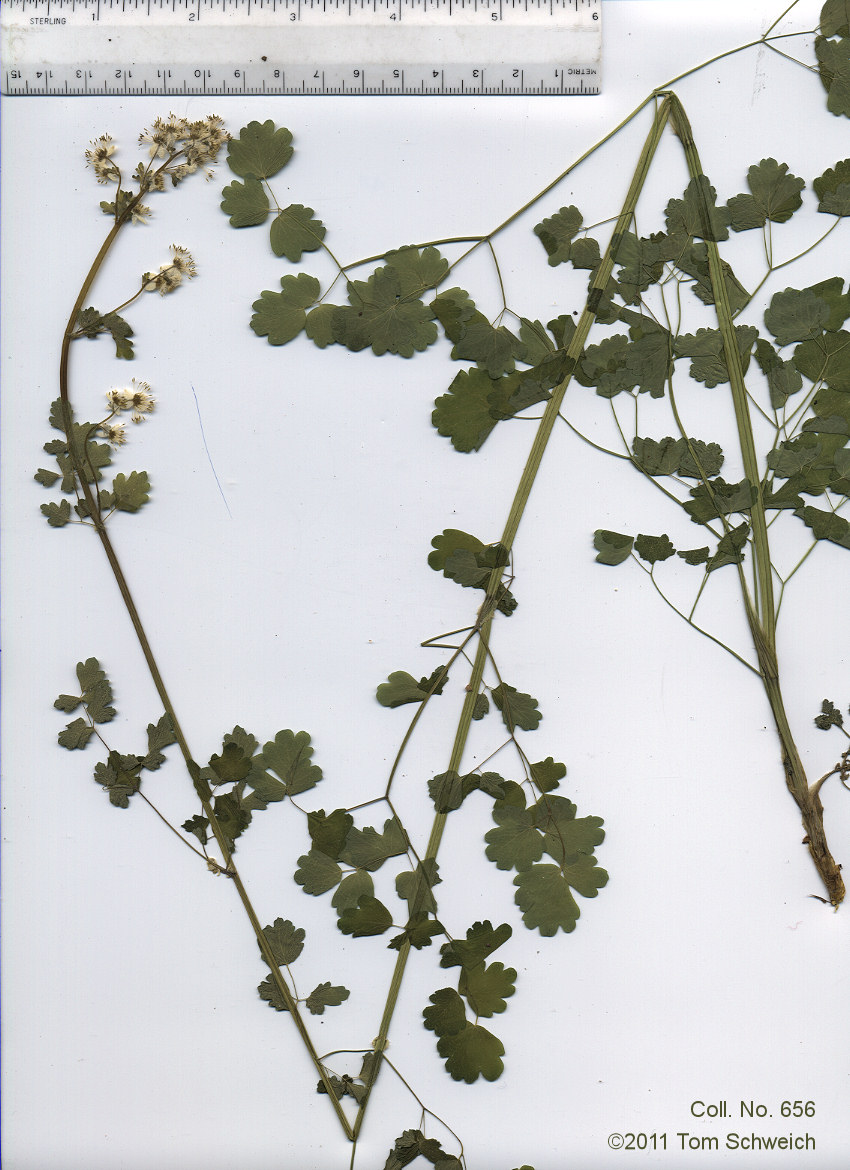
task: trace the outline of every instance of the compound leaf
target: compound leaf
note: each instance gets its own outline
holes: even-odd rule
[[[300,262],[304,252],[311,252],[319,249],[326,234],[325,225],[316,217],[312,208],[295,204],[283,209],[273,220],[270,231],[270,240],[272,251],[278,256],[282,256],[294,263]]]
[[[240,177],[259,179],[269,178],[277,173],[286,165],[293,153],[291,132],[284,128],[275,128],[274,121],[268,120],[262,123],[253,120],[245,127],[241,129],[238,137],[229,139],[227,161],[230,169]]]
[[[430,945],[434,937],[445,932],[440,923],[423,912],[409,919],[403,932],[392,939],[388,944],[389,948],[399,950],[406,943],[418,950]]]

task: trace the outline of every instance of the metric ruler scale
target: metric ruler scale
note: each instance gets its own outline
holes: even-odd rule
[[[601,0],[0,0],[0,23],[3,93],[14,96],[248,95],[253,94],[310,95],[598,95],[601,87]]]

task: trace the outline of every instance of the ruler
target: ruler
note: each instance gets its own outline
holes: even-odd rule
[[[3,93],[13,96],[178,95],[597,95],[601,88],[601,0],[0,0],[0,53]]]

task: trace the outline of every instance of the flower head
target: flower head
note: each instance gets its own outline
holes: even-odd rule
[[[110,445],[116,448],[124,444],[126,441],[125,429],[123,424],[117,424],[103,423],[98,428],[99,432],[106,440]]]
[[[165,174],[170,175],[174,187],[200,167],[216,160],[218,152],[230,136],[225,129],[222,119],[215,114],[203,119],[191,122],[172,113],[164,120],[158,117],[149,130],[143,131],[139,138],[140,144],[147,145],[150,159],[166,159],[165,164],[152,173],[158,177],[155,183],[157,189],[162,189],[161,182]]]
[[[108,390],[106,398],[114,414],[126,410],[132,411],[132,422],[137,423],[144,421],[144,415],[151,413],[155,407],[155,400],[150,392],[151,388],[147,382],[132,380],[130,387]]]
[[[180,246],[172,245],[171,249],[173,254],[170,262],[162,265],[157,273],[144,273],[142,279],[144,290],[153,292],[157,291],[162,295],[172,292],[182,283],[184,276],[189,280],[196,275],[196,268],[194,260],[188,250]]]
[[[117,147],[109,134],[105,133],[92,142],[90,148],[85,153],[86,162],[93,167],[98,183],[106,183],[112,181],[117,181],[121,176],[117,166],[110,160]]]

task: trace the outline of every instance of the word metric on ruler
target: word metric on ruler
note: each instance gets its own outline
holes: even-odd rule
[[[367,95],[496,94],[587,95],[601,92],[601,0],[4,0],[0,10],[4,93],[11,95],[308,94]]]

